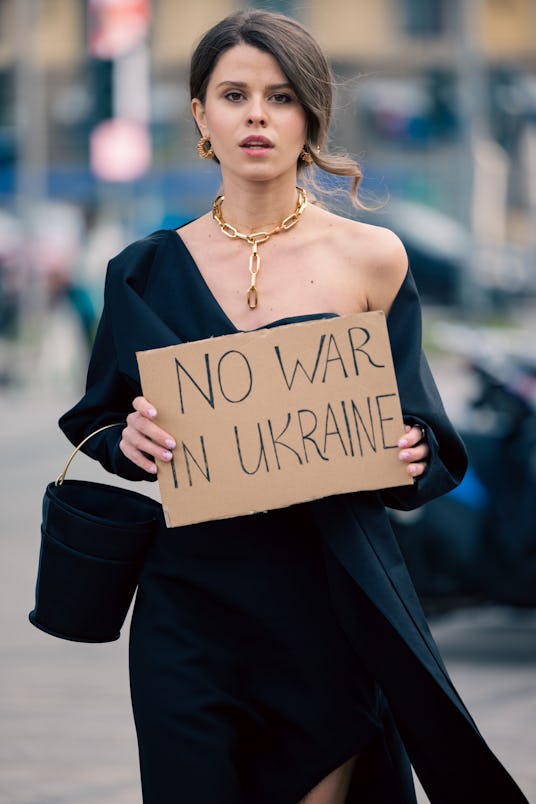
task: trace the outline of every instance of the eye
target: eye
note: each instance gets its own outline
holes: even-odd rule
[[[290,95],[283,93],[277,93],[272,96],[272,98],[276,103],[281,104],[292,103],[293,99]]]
[[[240,101],[243,97],[243,95],[240,91],[232,90],[234,91],[230,91],[225,94],[225,98],[232,102],[236,102]]]

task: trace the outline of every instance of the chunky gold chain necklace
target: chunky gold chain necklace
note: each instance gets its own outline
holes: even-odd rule
[[[258,306],[258,291],[256,285],[257,278],[261,265],[261,258],[258,252],[258,246],[266,241],[274,234],[291,229],[299,220],[308,202],[306,191],[297,186],[298,197],[295,211],[284,219],[279,225],[269,231],[261,231],[248,234],[239,232],[236,228],[224,220],[221,210],[225,195],[218,196],[213,203],[212,212],[213,218],[219,225],[222,232],[231,239],[242,239],[252,246],[252,250],[249,259],[250,284],[246,296],[248,307],[253,310]]]

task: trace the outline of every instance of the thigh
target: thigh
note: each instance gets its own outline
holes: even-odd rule
[[[335,769],[326,776],[301,800],[300,804],[345,804],[346,801],[352,775],[357,757],[354,756]]]

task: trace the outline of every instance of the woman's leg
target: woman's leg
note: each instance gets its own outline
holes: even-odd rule
[[[334,770],[323,779],[303,798],[299,804],[344,804],[347,796],[352,774],[357,756],[355,756]]]

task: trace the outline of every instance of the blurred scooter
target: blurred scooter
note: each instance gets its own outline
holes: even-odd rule
[[[470,403],[466,426],[459,429],[468,450],[470,463],[468,471],[460,486],[452,492],[412,512],[389,511],[391,519],[418,593],[429,611],[442,610],[477,601],[524,606],[536,606],[536,364],[523,359],[504,356],[500,358],[481,357],[469,363],[469,369],[478,381],[478,393]]]

